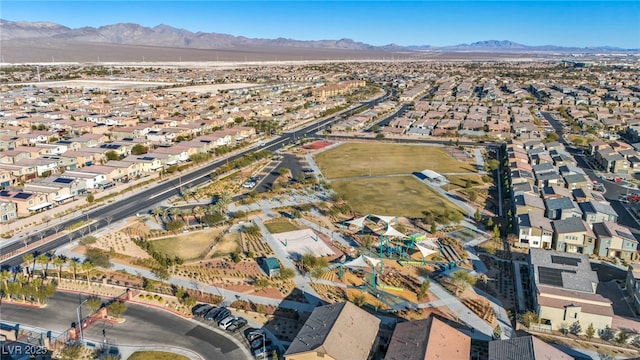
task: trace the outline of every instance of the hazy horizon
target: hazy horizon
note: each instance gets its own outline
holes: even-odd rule
[[[392,44],[407,46],[417,45],[448,46],[490,40],[507,40],[530,46],[598,47],[605,46],[633,49],[640,47],[640,4],[635,2],[581,1],[557,2],[493,2],[475,1],[465,2],[447,1],[443,2],[427,1],[257,1],[187,1],[183,2],[165,1],[2,1],[2,19],[9,21],[51,22],[72,28],[97,27],[119,23],[134,23],[149,27],[162,24],[195,32],[213,32],[253,38],[286,38],[298,40],[336,40],[344,38],[377,46]]]

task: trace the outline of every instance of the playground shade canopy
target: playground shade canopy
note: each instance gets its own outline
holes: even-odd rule
[[[317,256],[330,256],[335,254],[333,250],[323,241],[318,236],[313,230],[307,228],[283,233],[273,234],[272,235],[282,249],[289,254],[290,258],[297,259],[301,258],[304,254],[311,253]]]

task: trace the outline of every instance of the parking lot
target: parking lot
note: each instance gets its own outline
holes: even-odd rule
[[[251,324],[245,323],[241,326],[236,328],[232,326],[229,331],[224,329],[230,322],[229,320],[225,323],[224,318],[228,319],[227,313],[236,318],[246,319],[241,314],[230,310],[222,315],[220,310],[225,308],[210,307],[203,304],[200,310],[197,309],[198,305],[194,308],[194,318],[199,321],[214,328],[218,328],[237,340],[247,348],[251,354],[260,359],[272,359],[273,349],[272,342],[268,334],[261,332],[265,335],[253,335],[253,333],[262,331],[257,328],[258,324]],[[216,316],[214,317],[208,316],[213,312]],[[202,314],[202,308],[207,310]],[[265,355],[263,356],[263,350]]]

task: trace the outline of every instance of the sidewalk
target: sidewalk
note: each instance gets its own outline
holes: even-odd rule
[[[303,312],[312,312],[316,305],[309,304],[305,304],[287,300],[276,299],[257,295],[250,295],[230,290],[207,284],[203,284],[199,282],[178,277],[171,277],[165,282],[188,289],[207,292],[214,295],[218,295],[223,298],[225,303],[230,303],[236,300],[249,300],[255,303],[276,306],[296,310]],[[152,271],[116,263],[112,263],[111,270],[117,271],[119,270],[139,276],[155,280],[160,281]],[[61,254],[73,258],[78,258],[81,262],[85,259],[83,256],[69,252],[70,245],[66,245],[56,250],[56,254]],[[311,288],[309,285],[306,290]]]

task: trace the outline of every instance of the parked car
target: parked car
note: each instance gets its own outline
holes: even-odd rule
[[[245,336],[249,343],[259,338],[262,338],[264,331],[260,329],[247,329],[245,332]]]
[[[219,322],[218,325],[221,329],[225,330],[238,318],[232,315],[229,315],[229,316]]]
[[[231,315],[231,311],[226,308],[221,308],[222,309],[213,319],[216,323],[217,324],[221,323],[219,322],[221,321],[230,315]]]
[[[255,349],[265,346],[271,345],[272,341],[270,339],[266,338],[263,338],[261,335],[261,337],[251,342],[250,347],[251,349]]]
[[[215,308],[211,305],[207,304],[205,304],[205,306],[200,307],[192,312],[195,317],[201,317],[208,313],[212,308]]]
[[[210,321],[214,319],[222,310],[222,308],[213,307],[209,312],[208,312],[203,316],[204,320]]]
[[[230,325],[226,328],[227,331],[234,332],[243,327],[246,325],[247,325],[247,320],[241,317],[239,318],[238,318]]]
[[[263,347],[260,347],[256,349],[252,350],[252,355],[257,358],[266,358],[268,355],[273,349],[271,346],[267,346]]]
[[[202,304],[197,304],[194,306],[193,306],[191,310],[192,310],[192,314],[196,315],[195,314],[195,312],[204,307],[208,305],[206,304],[200,303]]]

